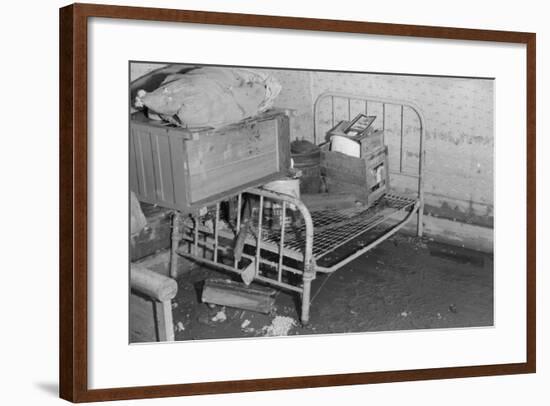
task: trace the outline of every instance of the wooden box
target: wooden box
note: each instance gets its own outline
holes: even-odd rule
[[[140,201],[186,212],[190,212],[205,205],[236,193],[246,188],[263,184],[286,175],[290,165],[290,148],[289,123],[287,115],[282,112],[274,111],[243,122],[217,129],[202,129],[192,130],[168,126],[148,120],[140,113],[132,116],[130,123],[130,187]]]
[[[329,193],[353,193],[363,198],[366,204],[370,205],[385,193],[389,188],[389,174],[388,153],[387,146],[382,146],[370,151],[360,158],[353,157],[342,153],[329,150],[329,143],[321,145],[321,173],[324,178]]]

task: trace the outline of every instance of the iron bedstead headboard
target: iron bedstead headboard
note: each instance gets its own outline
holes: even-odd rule
[[[400,157],[399,168],[396,172],[391,170],[389,174],[414,178],[418,179],[417,186],[418,197],[422,213],[424,202],[424,178],[425,156],[424,144],[426,128],[424,116],[420,108],[414,103],[409,101],[387,98],[375,97],[342,92],[323,92],[316,99],[313,108],[313,133],[314,143],[318,144],[322,142],[320,111],[323,104],[326,100],[330,100],[330,118],[331,128],[337,124],[337,119],[335,116],[335,100],[339,99],[347,102],[347,121],[353,120],[351,105],[352,101],[364,103],[364,112],[368,115],[369,103],[381,105],[382,109],[382,127],[383,133],[386,129],[386,106],[391,105],[400,107],[400,122],[399,143]],[[419,123],[419,148],[418,173],[406,173],[403,169],[404,135],[404,109],[407,108],[415,114]],[[419,232],[421,235],[422,229],[422,224],[419,224]]]

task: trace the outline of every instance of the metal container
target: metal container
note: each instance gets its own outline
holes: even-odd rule
[[[286,179],[281,179],[270,182],[264,185],[263,188],[269,190],[279,193],[290,195],[299,199],[300,197],[299,179],[295,178],[284,178]]]
[[[301,193],[308,194],[319,193],[321,186],[321,172],[320,168],[321,154],[320,148],[316,145],[310,142],[303,140],[296,140],[291,143],[291,155],[293,163],[293,167],[300,170],[302,173],[300,180],[300,189]]]
[[[264,202],[264,210],[267,205],[268,213],[270,212],[269,226],[273,229],[280,229],[283,222],[285,223],[285,226],[290,226],[294,223],[296,206],[289,204],[286,208],[285,213],[283,213],[283,208],[279,201],[272,201],[267,198]],[[263,186],[264,189],[292,196],[300,199],[300,180],[296,178],[286,178],[271,182]]]

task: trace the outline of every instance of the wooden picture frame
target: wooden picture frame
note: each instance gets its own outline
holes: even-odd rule
[[[60,194],[59,199],[60,221],[60,344],[60,397],[73,402],[83,402],[271,390],[452,378],[531,373],[536,371],[536,278],[535,273],[536,239],[536,190],[535,155],[536,101],[536,38],[534,33],[422,26],[240,14],[83,4],[74,4],[60,9]],[[118,19],[192,23],[242,27],[273,28],[378,35],[526,44],[526,61],[527,93],[525,102],[527,129],[527,166],[525,170],[527,194],[526,222],[527,226],[526,269],[526,362],[520,363],[341,374],[195,383],[101,389],[90,389],[88,385],[88,168],[88,118],[87,111],[88,89],[88,20],[93,17]]]
[[[365,114],[360,113],[348,124],[341,131],[347,135],[347,136],[357,138],[361,137],[365,135],[376,118],[376,116],[369,116]],[[365,121],[365,119],[368,123],[364,124],[360,121]],[[349,133],[353,131],[353,134]]]

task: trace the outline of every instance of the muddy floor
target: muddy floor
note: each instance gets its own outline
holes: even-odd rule
[[[373,250],[330,275],[318,275],[312,286],[312,299],[310,322],[306,327],[299,323],[299,301],[297,295],[284,292],[276,293],[275,307],[269,315],[233,308],[208,305],[200,301],[204,280],[211,278],[232,278],[228,274],[199,266],[187,267],[185,272],[178,280],[179,291],[173,303],[173,312],[176,340],[212,339],[274,335],[295,335],[462,327],[489,326],[493,325],[493,263],[492,256],[478,252],[441,244],[425,239],[420,239],[397,234]]]

